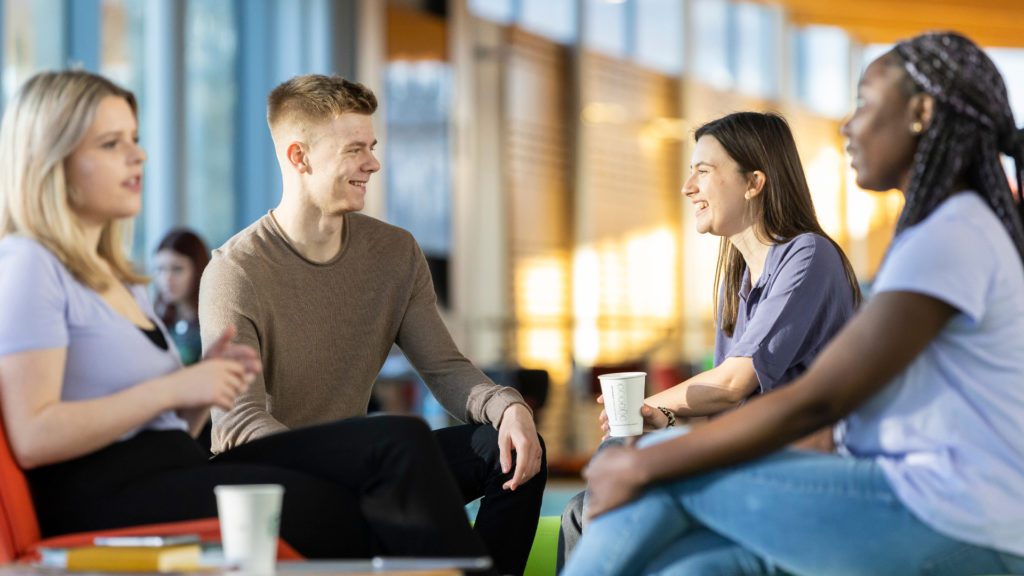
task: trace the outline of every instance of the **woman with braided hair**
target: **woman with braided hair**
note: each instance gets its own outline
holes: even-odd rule
[[[1024,138],[1014,123],[1001,76],[981,48],[955,33],[921,35],[898,45],[867,68],[860,81],[857,109],[843,127],[859,186],[872,190],[901,189],[907,201],[870,299],[801,377],[775,393],[759,397],[688,434],[642,448],[611,448],[598,455],[588,469],[592,522],[563,574],[868,574],[872,575],[1024,573],[1024,438],[1020,424],[1024,415],[1024,217],[1000,163],[1000,152],[1013,157],[1018,190],[1024,178]],[[837,455],[778,450],[790,441],[836,421]]]

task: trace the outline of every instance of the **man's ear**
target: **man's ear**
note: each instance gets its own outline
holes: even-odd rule
[[[749,173],[748,180],[748,187],[744,195],[745,198],[749,200],[759,195],[763,190],[766,180],[766,174],[758,169]]]
[[[306,173],[310,172],[309,159],[305,145],[301,142],[297,141],[293,141],[288,146],[286,150],[286,156],[289,162],[298,173]]]

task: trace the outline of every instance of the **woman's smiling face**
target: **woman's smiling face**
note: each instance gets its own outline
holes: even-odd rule
[[[714,136],[704,135],[697,141],[692,158],[690,175],[684,184],[682,192],[696,207],[696,230],[700,233],[708,233],[723,237],[730,237],[750,227],[752,222],[745,195],[750,186],[747,175]]]

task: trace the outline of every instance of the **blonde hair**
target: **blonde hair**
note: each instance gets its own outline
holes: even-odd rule
[[[101,99],[111,96],[125,99],[135,114],[138,107],[133,94],[100,76],[83,71],[42,72],[29,79],[9,102],[0,125],[0,237],[17,234],[36,240],[52,252],[80,282],[101,293],[108,287],[110,276],[92,256],[80,222],[71,207],[70,196],[75,193],[67,181],[65,161],[78,146],[91,126]],[[123,240],[131,237],[131,220],[118,220],[106,224],[101,232],[98,252],[119,282],[144,283],[148,279],[132,270]]]
[[[303,125],[315,125],[346,113],[372,115],[377,109],[377,100],[373,92],[362,84],[350,81],[338,75],[327,76],[316,74],[308,74],[294,77],[273,89],[268,96],[267,118],[272,135],[283,123],[295,123]]]

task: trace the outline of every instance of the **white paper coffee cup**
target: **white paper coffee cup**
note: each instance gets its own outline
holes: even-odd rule
[[[275,573],[277,543],[284,486],[273,484],[258,485],[224,485],[215,487],[223,548],[225,561],[245,574],[266,575]]]
[[[615,437],[636,436],[643,433],[643,421],[641,410],[644,402],[645,390],[645,372],[624,372],[620,373],[605,374],[598,376],[601,386],[604,404],[604,408],[608,418],[610,436]]]

